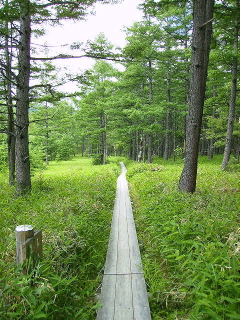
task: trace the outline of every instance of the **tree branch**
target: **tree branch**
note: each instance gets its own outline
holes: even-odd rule
[[[112,61],[121,62],[129,62],[128,60],[120,58],[109,57],[105,56],[92,55],[88,54],[84,54],[79,56],[75,56],[71,55],[60,54],[60,55],[52,57],[31,57],[31,60],[37,61],[38,60],[44,61],[48,61],[60,59],[74,59],[87,58],[91,58],[95,59]]]
[[[213,18],[209,20],[202,25],[200,26],[200,30],[202,28],[213,21],[214,19]]]

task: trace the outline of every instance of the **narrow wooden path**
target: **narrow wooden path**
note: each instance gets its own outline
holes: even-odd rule
[[[103,279],[100,300],[102,306],[98,311],[97,320],[150,320],[151,318],[145,281],[143,273],[139,248],[131,205],[126,177],[126,169],[123,163],[120,163],[122,169],[122,173],[119,177],[117,183],[117,190],[108,249]]]

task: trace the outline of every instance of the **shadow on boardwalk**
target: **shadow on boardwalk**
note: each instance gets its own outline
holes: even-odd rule
[[[102,285],[102,289],[100,299],[102,306],[98,311],[97,320],[150,320],[151,318],[145,282],[143,273],[139,248],[131,205],[126,177],[126,169],[123,163],[120,163],[122,169],[122,173],[119,177],[117,183],[117,190],[112,222],[111,231]]]

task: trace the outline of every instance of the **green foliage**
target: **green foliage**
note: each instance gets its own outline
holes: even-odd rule
[[[97,154],[93,157],[92,164],[95,165],[102,165],[103,163],[103,154]]]
[[[118,168],[116,164],[110,164],[103,167],[92,167],[90,159],[77,158],[73,160],[59,163],[54,162],[44,171],[38,172],[33,179],[33,192],[24,197],[14,198],[14,190],[7,185],[7,177],[2,176],[0,192],[1,210],[0,222],[1,226],[0,253],[0,319],[4,320],[13,319],[87,319],[91,320],[96,317],[95,313],[98,306],[96,297],[101,280],[100,273],[104,265],[110,230],[111,215],[115,196],[115,191]],[[15,239],[14,230],[16,225],[31,224],[37,229],[43,229],[43,245],[44,259],[32,273],[24,276],[15,264]]]
[[[133,167],[131,167],[130,171],[128,173],[128,177],[130,178],[139,173],[151,173],[153,171],[160,171],[164,170],[164,167],[160,165],[156,164],[139,163],[135,163]]]
[[[0,171],[5,170],[7,166],[7,147],[3,138],[1,141],[0,139]]]
[[[29,150],[30,148],[30,156],[31,170],[31,174],[33,174],[39,169],[43,169],[45,166],[45,162],[44,164],[45,158],[45,153],[42,147],[41,146],[33,145],[31,143]]]
[[[42,160],[58,160],[69,160],[75,155],[78,147],[78,138],[77,123],[76,112],[72,106],[65,102],[62,102],[57,105],[51,104],[50,103],[38,104],[33,105],[31,115],[32,122],[30,124],[30,138],[32,150],[40,156],[40,149],[42,153]]]
[[[150,293],[150,305],[153,319],[217,319],[222,320],[237,319],[240,312],[239,259],[240,246],[239,217],[240,204],[239,199],[239,171],[221,172],[220,168],[221,158],[213,161],[202,158],[199,163],[198,188],[195,194],[180,193],[177,189],[178,180],[180,175],[182,166],[181,162],[175,163],[160,161],[159,165],[163,166],[164,170],[153,171],[146,168],[145,164],[130,164],[128,174],[130,182],[132,198],[134,202],[136,223],[142,255],[145,274]]]
[[[75,153],[75,145],[73,137],[67,135],[63,135],[62,134],[61,139],[53,141],[52,142],[52,155],[53,159],[58,160],[56,161],[63,160],[68,160],[72,158]]]

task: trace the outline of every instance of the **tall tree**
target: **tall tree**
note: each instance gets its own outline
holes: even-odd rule
[[[239,26],[239,0],[235,0],[235,7],[234,14],[235,12],[234,31],[234,40],[233,53],[232,74],[231,94],[230,96],[229,109],[228,122],[226,138],[224,153],[223,161],[221,166],[223,170],[226,169],[228,163],[230,158],[231,150],[232,137],[234,124],[235,110],[236,105],[237,87],[238,62],[238,48]]]
[[[47,2],[27,0],[14,0],[10,2],[4,2],[1,11],[1,15],[7,22],[12,13],[14,13],[14,19],[19,22],[19,29],[18,58],[17,94],[16,125],[16,147],[15,151],[16,161],[16,185],[17,193],[22,194],[31,189],[30,165],[29,150],[29,139],[28,135],[29,119],[29,93],[30,71],[30,65],[31,59],[30,55],[31,43],[31,21],[37,22],[38,24],[42,22],[41,20],[46,20],[50,19],[56,21],[67,18],[74,19],[78,19],[85,15],[87,8],[98,0],[90,0],[54,1],[47,0]],[[104,3],[113,3],[118,1],[108,0]]]
[[[189,106],[186,133],[186,151],[184,167],[179,182],[179,190],[194,193],[196,187],[197,170],[198,158],[199,144],[202,120],[203,108],[204,104],[206,84],[208,64],[212,31],[212,24],[214,0],[195,0],[193,3],[193,28],[192,51],[191,69]]]
[[[20,38],[19,42],[18,65],[18,69],[17,98],[16,121],[16,190],[18,194],[22,194],[31,189],[30,167],[29,148],[29,138],[28,134],[29,120],[29,92],[30,70],[30,48],[31,26],[30,0],[19,1],[20,11]]]
[[[4,77],[5,79],[5,92],[8,118],[7,133],[8,157],[9,179],[9,184],[14,186],[15,178],[15,133],[14,118],[13,95],[12,90],[13,86],[12,84],[13,80],[12,71],[12,52],[13,43],[12,26],[11,22],[7,21],[5,23],[5,36],[4,34],[5,42],[5,62],[6,64]]]
[[[114,91],[114,84],[113,79],[116,75],[116,70],[108,63],[104,61],[97,61],[92,70],[86,71],[86,84],[81,86],[82,92],[82,100],[78,102],[79,108],[78,118],[85,119],[84,127],[88,129],[87,132],[88,139],[91,139],[93,148],[92,148],[99,155],[101,164],[106,164],[107,158],[107,120],[112,103],[111,98]]]

